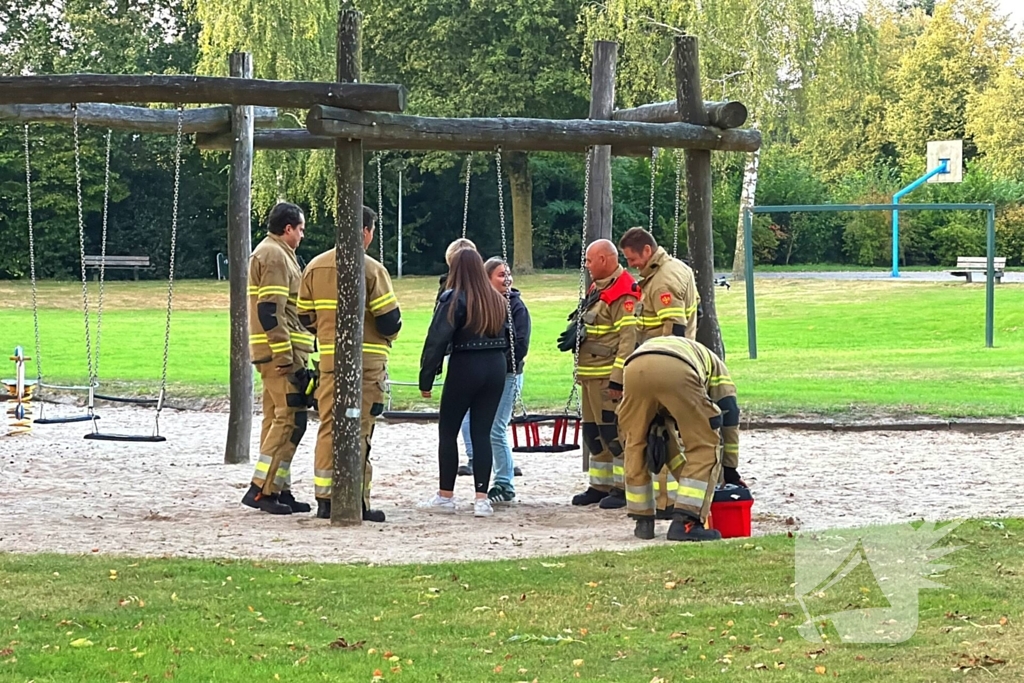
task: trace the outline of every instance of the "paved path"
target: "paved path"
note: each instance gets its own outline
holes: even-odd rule
[[[953,276],[948,271],[901,271],[900,278],[891,278],[891,271],[830,271],[808,272],[759,271],[755,270],[755,279],[798,279],[863,281],[867,280],[909,282],[956,282],[965,283],[965,278]],[[1024,283],[1024,272],[1005,272],[1002,283]],[[978,274],[975,278],[975,284],[984,284],[985,279],[983,274]],[[720,273],[717,277],[726,276],[730,281],[730,285],[734,283],[730,274]]]

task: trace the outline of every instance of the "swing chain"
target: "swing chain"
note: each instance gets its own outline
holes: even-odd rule
[[[107,247],[109,195],[110,191],[110,164],[112,131],[108,129],[106,138],[105,175],[102,222],[100,267],[99,280],[99,296],[97,310],[96,335],[96,346],[94,362],[94,372],[98,379],[99,373],[98,365],[101,355],[100,350],[101,344],[105,273],[105,263]]]
[[[38,313],[37,294],[37,284],[32,203],[31,183],[30,148],[30,135],[29,126],[27,123],[24,127],[24,139],[27,203],[27,215],[30,264],[31,290],[35,341],[35,359],[37,378],[37,384],[42,384],[42,371],[40,357],[41,342]]]
[[[683,159],[682,151],[676,149],[676,170],[675,191],[674,214],[673,248],[672,253],[673,257],[677,257],[678,253],[678,240],[680,224],[680,211],[681,199],[680,195]]]
[[[506,308],[509,342],[509,356],[512,367],[513,380],[513,415],[518,409],[523,416],[527,413],[523,402],[519,385],[516,380],[517,368],[515,352],[515,333],[514,322],[511,307],[511,286],[510,268],[508,262],[505,207],[501,154],[500,146],[495,152],[498,192],[500,231],[502,250],[502,258],[505,275],[504,277],[505,291],[504,295]]]
[[[175,274],[176,247],[177,237],[180,188],[180,177],[183,117],[184,107],[179,103],[178,110],[174,165],[174,181],[168,281],[167,305],[160,391],[158,397],[155,426],[158,434],[159,426],[159,416],[163,406],[167,383],[169,348]]]
[[[654,227],[655,205],[655,187],[657,171],[658,148],[652,148],[651,152],[650,169],[650,192],[649,215],[649,227],[648,231],[653,234]]]
[[[377,236],[379,249],[380,263],[384,266],[384,251],[382,225],[383,219],[382,182],[382,171],[381,167],[383,158],[383,152],[377,152],[376,157],[378,214],[377,217]]]
[[[577,416],[581,415],[581,398],[579,390],[579,378],[578,371],[580,350],[584,328],[581,324],[583,311],[581,310],[585,297],[586,264],[585,265],[589,219],[590,185],[593,151],[591,146],[587,151],[585,163],[585,173],[583,215],[581,237],[581,255],[578,294],[578,303],[576,320],[577,324],[573,358],[573,378],[572,387],[564,411],[568,415],[572,410]]]
[[[465,186],[464,212],[461,238],[466,239],[468,223],[469,200],[470,194],[470,185],[472,161],[473,157],[471,152],[467,157],[466,165]]]
[[[95,386],[96,378],[94,370],[90,326],[88,290],[85,251],[85,239],[81,174],[79,123],[79,113],[77,104],[72,104],[73,118],[73,133],[78,226],[80,254],[85,345],[89,384]]]

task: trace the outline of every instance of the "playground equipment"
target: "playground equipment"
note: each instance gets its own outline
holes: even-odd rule
[[[25,356],[22,346],[16,346],[10,359],[15,363],[15,378],[1,380],[6,391],[5,400],[8,404],[6,412],[8,420],[7,436],[23,435],[30,433],[32,428],[32,397],[35,386],[35,381],[26,379],[25,368],[25,362],[32,359]]]

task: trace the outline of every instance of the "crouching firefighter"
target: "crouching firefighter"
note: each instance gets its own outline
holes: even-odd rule
[[[310,504],[296,501],[291,491],[290,467],[293,457],[307,427],[307,393],[311,378],[306,366],[315,339],[300,324],[296,305],[301,275],[295,251],[304,236],[304,214],[295,204],[283,202],[274,206],[268,217],[268,235],[254,250],[249,263],[248,294],[248,311],[252,362],[260,373],[263,386],[262,408],[263,414],[259,455],[251,485],[242,500],[243,504],[273,514],[289,514],[295,512],[311,512]]]
[[[624,496],[623,451],[619,437],[616,410],[623,394],[622,376],[625,359],[636,347],[636,319],[633,313],[641,291],[632,276],[619,265],[617,248],[608,240],[597,240],[588,247],[585,259],[592,281],[588,294],[570,318],[571,323],[559,339],[559,350],[574,351],[579,343],[577,374],[581,395],[584,442],[590,453],[589,489],[573,497],[572,504],[581,506],[595,504],[610,496]]]
[[[337,288],[336,249],[330,249],[312,260],[304,272],[299,298],[300,319],[309,330],[315,332],[320,350],[319,381],[315,395],[320,421],[314,456],[314,482],[318,518],[330,519],[333,470],[333,448],[335,369],[334,364]],[[387,365],[392,345],[401,327],[401,315],[390,277],[383,265],[364,253],[365,305],[362,352],[362,400],[360,416],[360,443],[364,463],[362,520],[384,523],[385,513],[370,507],[372,468],[370,461],[371,442],[377,417],[383,413]],[[364,252],[373,239],[377,216],[372,210],[363,206],[363,238]]]
[[[723,463],[725,482],[744,485],[738,473],[739,415],[735,387],[723,362],[699,342],[681,337],[667,336],[647,340],[627,359],[624,372],[624,397],[619,410],[619,422],[625,441],[626,494],[628,514],[636,520],[635,536],[645,539],[654,538],[655,505],[651,477],[666,466],[679,484],[668,539],[675,541],[702,541],[722,538],[718,531],[704,528]],[[685,457],[669,447],[673,436],[668,429],[677,429],[685,450]],[[720,449],[724,440],[726,456],[723,461]]]

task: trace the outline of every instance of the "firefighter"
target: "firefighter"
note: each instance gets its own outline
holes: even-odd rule
[[[636,348],[636,318],[634,314],[640,291],[632,276],[618,264],[618,251],[611,241],[602,239],[594,242],[587,248],[585,259],[592,281],[588,294],[570,318],[571,323],[559,339],[559,350],[570,352],[575,349],[578,332],[581,336],[577,371],[581,394],[584,441],[590,452],[589,489],[572,498],[573,505],[589,505],[601,502],[612,495],[624,498],[624,475],[621,445],[617,429],[616,409],[622,396],[622,371],[626,357]]]
[[[715,540],[721,537],[718,531],[704,528],[716,485],[722,472],[726,482],[745,486],[737,470],[739,453],[739,411],[734,384],[723,361],[699,342],[677,336],[662,336],[645,341],[626,360],[624,372],[624,395],[618,415],[625,446],[627,511],[636,521],[635,536],[644,539],[654,538],[655,507],[651,475],[667,466],[678,483],[678,492],[667,539],[675,541]],[[672,452],[670,435],[678,428],[686,453]],[[722,459],[719,448],[724,440],[726,456]]]
[[[314,475],[315,495],[318,503],[317,518],[330,519],[333,469],[333,445],[335,368],[334,363],[337,292],[336,250],[332,248],[313,259],[305,271],[299,297],[300,318],[310,331],[315,331],[320,351],[319,376],[316,398],[320,421],[315,450]],[[386,518],[384,512],[370,508],[372,469],[369,457],[376,419],[383,412],[387,364],[392,345],[402,325],[401,314],[388,272],[382,264],[364,253],[365,287],[366,296],[362,350],[362,402],[360,416],[360,439],[364,465],[362,520],[383,523]],[[363,206],[363,252],[373,240],[377,216],[373,210]]]
[[[242,501],[245,505],[273,514],[289,514],[295,512],[311,512],[310,504],[297,502],[290,489],[290,468],[292,459],[306,429],[307,419],[307,390],[312,378],[306,366],[315,339],[300,324],[296,306],[301,274],[295,251],[303,238],[305,226],[303,211],[296,204],[282,202],[274,206],[267,219],[268,235],[255,249],[250,259],[248,284],[250,344],[251,359],[260,374],[263,386],[263,417],[259,456],[251,484]]]
[[[657,245],[653,235],[639,226],[626,231],[618,243],[629,266],[637,269],[640,275],[641,301],[637,309],[639,343],[658,336],[678,336],[696,340],[699,304],[700,300],[692,269],[682,261],[667,254],[665,249]],[[666,468],[660,473],[654,483],[658,519],[670,519],[678,486]],[[678,449],[678,442],[673,439],[669,448]]]

